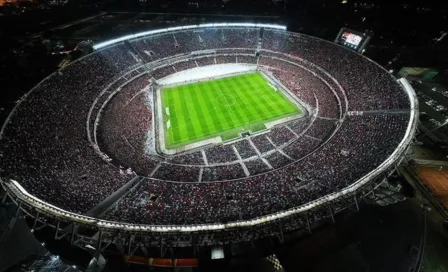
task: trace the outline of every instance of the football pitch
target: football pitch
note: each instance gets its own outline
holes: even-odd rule
[[[285,96],[281,91],[277,91],[261,73],[250,73],[246,74],[165,88],[162,91],[162,104],[164,117],[165,139],[166,148],[174,148],[213,137],[220,136],[223,141],[239,137],[241,133],[249,131],[253,132],[266,129],[265,123],[289,116],[301,114],[302,110]]]

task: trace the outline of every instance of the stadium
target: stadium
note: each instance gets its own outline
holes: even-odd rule
[[[303,229],[311,232],[313,224],[326,218],[334,221],[334,215],[349,207],[357,207],[360,200],[370,195],[402,159],[413,137],[418,117],[418,104],[414,91],[405,79],[398,80],[374,62],[339,45],[313,37],[288,31],[282,25],[223,23],[184,26],[148,31],[96,44],[95,51],[51,75],[25,95],[10,114],[0,132],[1,183],[7,194],[34,223],[33,228],[53,228],[56,238],[92,245],[100,251],[112,244],[122,246],[126,255],[136,254],[136,248],[196,248],[254,241],[268,237],[276,237],[282,242],[284,233]]]

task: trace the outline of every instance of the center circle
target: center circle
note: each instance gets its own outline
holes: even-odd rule
[[[218,95],[216,99],[218,103],[226,107],[230,107],[236,105],[237,103],[235,96],[232,95],[227,93],[223,93],[219,95]]]

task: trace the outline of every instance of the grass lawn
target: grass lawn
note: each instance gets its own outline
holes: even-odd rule
[[[238,137],[241,132],[250,131],[254,132],[265,129],[264,123],[274,120],[302,113],[301,109],[287,98],[282,92],[278,91],[259,73],[246,74],[166,88],[162,90],[162,103],[164,115],[164,123],[167,148],[174,148],[208,138],[219,136],[226,140]]]

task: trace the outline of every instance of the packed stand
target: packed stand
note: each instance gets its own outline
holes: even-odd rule
[[[300,67],[276,58],[265,57],[261,57],[260,61],[260,65],[268,67],[276,79],[277,79],[289,90],[306,103],[313,106],[318,106],[318,112],[320,116],[338,118],[340,110],[338,106],[339,103],[334,92],[316,75]]]
[[[234,144],[241,158],[244,159],[252,157],[257,155],[257,153],[253,147],[247,139],[239,141],[238,142]]]
[[[242,166],[240,163],[232,163],[234,164],[220,165],[207,167],[203,167],[203,170],[202,177],[201,181],[214,181],[231,180],[245,177],[246,176]]]
[[[256,136],[251,138],[251,139],[253,143],[260,153],[265,153],[274,149],[276,149],[275,148],[271,142],[267,139],[265,134],[263,134]]]
[[[326,119],[316,118],[313,123],[311,127],[306,131],[305,135],[307,135],[317,139],[324,140],[328,138],[334,131],[336,128],[337,124],[335,120],[330,120]]]
[[[236,56],[228,55],[230,56],[216,56],[216,63],[219,64],[236,63]]]
[[[167,66],[159,67],[152,71],[151,74],[156,80],[161,79],[170,75],[176,72],[172,65],[168,65]]]
[[[273,171],[269,171],[258,161],[256,167],[248,166],[251,170],[261,167],[265,173],[229,182],[195,183],[173,183],[147,179],[145,185],[148,189],[141,194],[143,199],[138,198],[134,195],[130,195],[124,200],[120,202],[113,214],[106,215],[108,219],[120,218],[120,214],[128,214],[132,216],[123,216],[133,222],[155,224],[192,224],[225,222],[251,218],[302,205],[312,200],[341,189],[352,183],[379,166],[394,150],[403,137],[409,115],[374,115],[370,116],[350,116],[329,144],[313,153],[303,161],[299,161]],[[275,155],[267,158],[271,163],[277,160],[280,153],[276,151]],[[149,202],[144,200],[151,197],[155,200]],[[378,131],[378,127],[388,128]],[[369,151],[372,156],[365,156]]]
[[[149,63],[157,60],[184,53],[181,47],[176,41],[173,34],[169,33],[170,34],[163,34],[155,36],[146,37],[141,39],[130,41],[130,43],[135,50],[140,53],[145,62]]]
[[[279,147],[284,145],[294,139],[296,136],[293,132],[284,126],[278,126],[274,128],[268,133],[266,135],[276,147]]]
[[[271,168],[260,158],[256,159],[248,160],[244,162],[246,167],[251,175],[255,175],[258,174],[271,170]]]
[[[203,165],[204,163],[204,159],[201,151],[196,151],[196,152],[181,154],[175,156],[167,160],[167,162],[175,164],[188,165]]]
[[[208,164],[215,164],[231,162],[237,160],[238,160],[238,158],[231,145],[217,145],[212,147],[205,149],[206,159],[207,157]]]
[[[185,70],[186,70],[198,67],[195,61],[196,60],[186,60],[188,61],[179,62],[174,64],[175,70],[178,72]]]
[[[257,58],[254,56],[238,55],[237,58],[237,63],[250,64],[257,64]]]
[[[0,158],[2,169],[1,176],[6,179],[10,178],[18,181],[29,192],[50,203],[71,211],[84,213],[120,187],[128,180],[129,176],[120,174],[119,170],[103,161],[86,139],[86,120],[91,104],[106,85],[121,72],[118,66],[111,65],[110,60],[104,58],[108,49],[103,49],[101,54],[92,54],[57,72],[37,86],[33,92],[22,102],[6,127],[1,143],[2,151]]]
[[[409,108],[410,103],[408,97],[398,83],[392,84],[395,79],[382,68],[368,59],[360,56],[356,53],[336,46],[332,43],[307,36],[266,29],[264,33],[263,44],[263,49],[267,50],[283,52],[305,60],[322,68],[330,73],[340,83],[347,94],[349,103],[349,110],[375,110],[404,109]],[[376,99],[381,96],[383,99]]]
[[[135,80],[121,87],[121,90],[110,100],[102,114],[99,127],[98,137],[102,150],[114,159],[115,163],[123,167],[128,168],[130,162],[132,165],[132,169],[138,173],[144,175],[149,175],[159,162],[155,159],[152,159],[147,153],[148,134],[152,125],[153,112],[151,108],[152,104],[149,100],[151,97],[150,75],[145,74]]]
[[[158,179],[170,181],[191,182],[199,182],[199,177],[200,169],[199,167],[178,165],[166,163],[161,163],[160,165],[152,176],[153,177]]]

